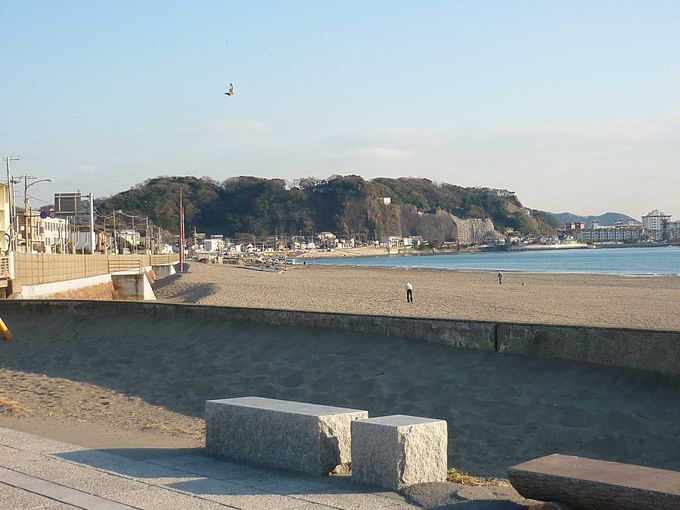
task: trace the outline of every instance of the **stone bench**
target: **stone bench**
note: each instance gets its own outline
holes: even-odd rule
[[[393,490],[398,490],[417,483],[446,481],[447,472],[447,421],[403,415],[393,415],[355,421],[351,423],[352,480]]]
[[[355,420],[368,417],[367,411],[256,397],[237,398],[206,401],[206,451],[212,455],[249,461],[292,470],[321,475],[326,475],[337,466],[349,463],[351,459],[350,438],[350,423]]]
[[[646,509],[663,510],[680,509],[680,472],[558,454],[554,454],[529,461],[509,468],[508,473],[510,483],[524,498],[560,503],[576,509],[621,510]]]

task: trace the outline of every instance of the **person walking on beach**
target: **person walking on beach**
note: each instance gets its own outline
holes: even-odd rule
[[[407,282],[405,285],[406,291],[406,296],[408,304],[413,302],[413,287],[411,283]]]
[[[503,275],[501,271],[500,272],[499,270],[497,275],[499,284],[502,285],[503,281]]]

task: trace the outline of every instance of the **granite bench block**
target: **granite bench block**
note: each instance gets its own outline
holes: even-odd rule
[[[676,510],[680,508],[680,472],[560,454],[554,454],[531,460],[509,468],[508,473],[509,481],[518,492],[526,498],[544,501],[553,501],[565,506],[580,509],[615,510]]]
[[[347,464],[351,461],[350,434],[350,422],[368,417],[368,411],[256,397],[237,398],[206,401],[206,450],[211,455],[242,460],[319,475],[326,475],[338,465]]]
[[[355,421],[351,423],[352,445],[352,480],[395,490],[419,483],[445,481],[447,474],[447,421],[401,415],[395,415]]]

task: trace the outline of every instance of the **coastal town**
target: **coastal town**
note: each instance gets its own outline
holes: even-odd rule
[[[380,239],[367,240],[366,236],[346,239],[332,232],[323,232],[308,236],[288,236],[284,234],[262,238],[236,239],[221,235],[194,234],[187,245],[190,255],[198,260],[220,262],[256,254],[277,254],[291,258],[353,255],[388,255],[393,254],[457,252],[461,250],[474,251],[504,250],[515,251],[550,249],[569,249],[622,246],[650,246],[669,245],[680,242],[680,220],[672,220],[672,216],[655,209],[642,217],[640,222],[634,220],[616,221],[614,225],[601,225],[596,222],[568,222],[552,236],[523,235],[510,228],[501,233],[494,229],[492,221],[472,219],[455,221],[458,227],[456,239],[436,243],[421,236],[397,235],[383,235]]]

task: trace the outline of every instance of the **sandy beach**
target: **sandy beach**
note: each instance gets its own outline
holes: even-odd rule
[[[672,452],[680,450],[680,381],[644,371],[472,351],[394,337],[215,320],[129,316],[109,312],[96,317],[74,313],[36,317],[25,311],[2,314],[16,338],[0,344],[0,425],[90,447],[200,447],[204,438],[203,408],[205,399],[254,395],[365,409],[373,415],[408,414],[446,419],[449,427],[449,465],[476,475],[503,477],[509,465],[545,454],[558,452],[679,470],[680,461]],[[577,275],[509,274],[501,287],[492,273],[299,266],[277,274],[223,266],[191,263],[188,271],[154,283],[157,298],[170,302],[374,314],[680,330],[677,304],[680,299],[680,277],[639,278]],[[404,282],[413,283],[415,303],[406,304]]]
[[[290,267],[284,273],[270,273],[242,269],[231,266],[190,263],[188,272],[157,282],[154,287],[158,299],[171,302],[229,306],[458,319],[674,330],[680,330],[680,316],[677,312],[680,301],[680,277],[629,277],[600,275],[506,273],[503,286],[498,284],[495,273],[456,271],[337,267],[307,265]],[[414,285],[414,304],[406,303],[404,285],[408,281]]]
[[[0,344],[0,398],[11,405],[0,405],[0,424],[90,446],[172,444],[178,447],[199,446],[203,438],[203,405],[206,399],[253,395],[365,409],[372,415],[407,414],[446,419],[449,427],[449,465],[479,475],[504,476],[507,466],[541,455],[560,452],[680,470],[680,459],[672,453],[680,450],[680,406],[676,405],[680,381],[642,371],[474,351],[392,337],[208,319],[153,317],[108,313],[93,317],[77,313],[49,314],[41,318],[22,311],[4,314],[3,319],[12,325],[16,339]]]

